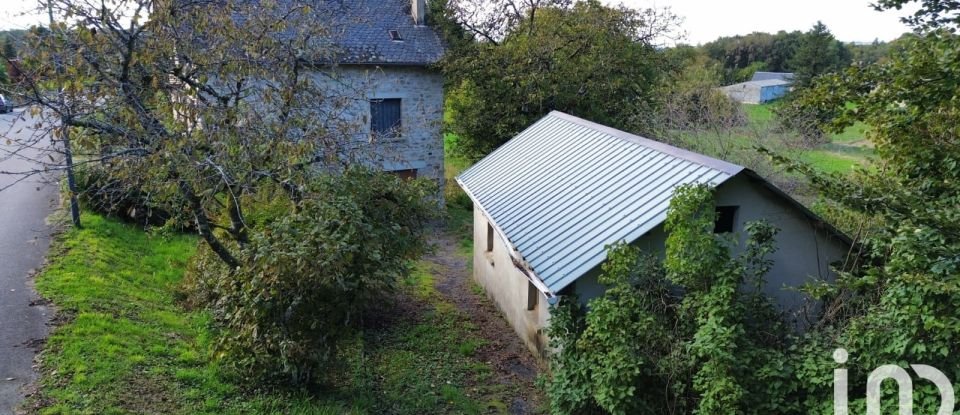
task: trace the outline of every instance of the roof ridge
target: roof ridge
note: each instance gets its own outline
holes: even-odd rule
[[[745,167],[699,153],[684,149],[661,142],[590,121],[579,117],[556,110],[552,110],[548,115],[592,129],[631,143],[636,144],[704,166],[716,169],[732,175],[742,172]]]

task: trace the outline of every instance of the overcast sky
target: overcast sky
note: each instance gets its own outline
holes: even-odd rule
[[[719,37],[760,31],[773,33],[779,30],[807,30],[818,20],[823,21],[837,38],[843,41],[869,42],[877,38],[881,40],[892,40],[908,30],[897,18],[907,13],[898,11],[876,12],[869,7],[871,0],[602,0],[612,4],[621,2],[631,7],[669,7],[677,14],[684,18],[683,29],[687,34],[686,42],[694,44],[704,43]],[[25,28],[35,24],[44,24],[47,20],[46,14],[35,12],[36,0],[0,0],[0,29]]]
[[[609,3],[622,3],[633,8],[648,7],[670,7],[674,13],[684,17],[683,30],[687,32],[687,43],[698,44],[707,42],[722,36],[752,33],[756,31],[774,33],[780,30],[807,30],[820,19],[838,39],[847,42],[868,42],[878,38],[885,41],[894,39],[910,29],[898,21],[900,16],[910,14],[906,11],[894,11],[876,12],[870,6],[871,0],[603,0]]]

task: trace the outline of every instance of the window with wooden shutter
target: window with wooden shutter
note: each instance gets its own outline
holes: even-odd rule
[[[486,252],[492,252],[494,248],[494,231],[491,225],[487,223],[486,246]]]
[[[374,139],[391,139],[400,137],[401,121],[401,99],[397,98],[393,99],[375,99],[370,101],[371,127],[371,134]]]

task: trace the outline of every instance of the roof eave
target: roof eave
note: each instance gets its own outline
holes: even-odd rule
[[[431,67],[436,65],[441,61],[437,60],[438,61],[401,62],[365,61],[316,61],[311,64],[317,66],[373,66],[396,67]]]
[[[523,258],[519,251],[506,235],[506,234],[493,218],[483,207],[458,175],[455,179],[458,184],[465,193],[472,201],[475,209],[479,209],[480,213],[485,217],[490,225],[508,247],[508,255],[511,259],[515,268],[525,275],[530,282],[542,293],[546,296],[548,300],[556,296],[555,292],[551,290]]]

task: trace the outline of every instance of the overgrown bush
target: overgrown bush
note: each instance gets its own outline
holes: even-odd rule
[[[142,183],[138,183],[135,179],[129,180],[122,180],[112,176],[103,168],[96,164],[88,164],[77,171],[77,187],[81,201],[85,207],[100,213],[143,226],[161,226],[167,224],[173,218],[177,227],[189,226],[185,221],[179,220],[161,207],[150,194],[143,191]]]
[[[713,233],[715,215],[712,192],[703,186],[680,188],[671,204],[666,225],[668,233],[666,258],[663,262],[623,243],[610,247],[599,280],[608,287],[603,295],[590,301],[586,311],[573,299],[564,299],[552,310],[549,334],[556,353],[551,356],[552,376],[546,385],[553,412],[561,414],[601,413],[622,414],[700,413],[705,414],[750,413],[781,413],[789,399],[768,399],[790,394],[789,372],[783,369],[783,321],[762,292],[764,276],[772,265],[764,257],[773,252],[776,229],[761,221],[747,224],[747,242],[740,256],[730,255],[731,238]]]
[[[675,335],[670,324],[680,299],[670,293],[663,269],[658,260],[628,245],[618,244],[609,248],[608,259],[603,265],[600,282],[608,286],[605,295],[590,301],[588,314],[575,298],[565,297],[552,309],[549,330],[552,348],[563,351],[551,356],[552,377],[546,385],[553,413],[570,414],[595,413],[660,413],[662,409],[670,407],[669,396],[661,393],[670,389],[670,384],[663,381],[671,374],[683,371],[683,367],[674,365],[669,357],[674,350]]]
[[[270,213],[260,216],[262,223],[250,228],[249,241],[239,247],[240,268],[229,269],[205,247],[191,266],[193,285],[213,312],[216,320],[222,326],[220,346],[228,363],[245,375],[303,384],[316,380],[331,363],[338,344],[360,320],[364,311],[393,289],[410,271],[411,262],[426,250],[425,226],[436,214],[435,186],[424,180],[405,182],[388,174],[352,169],[341,175],[331,175],[320,178],[307,193],[307,197],[278,214],[276,204],[264,207]]]

